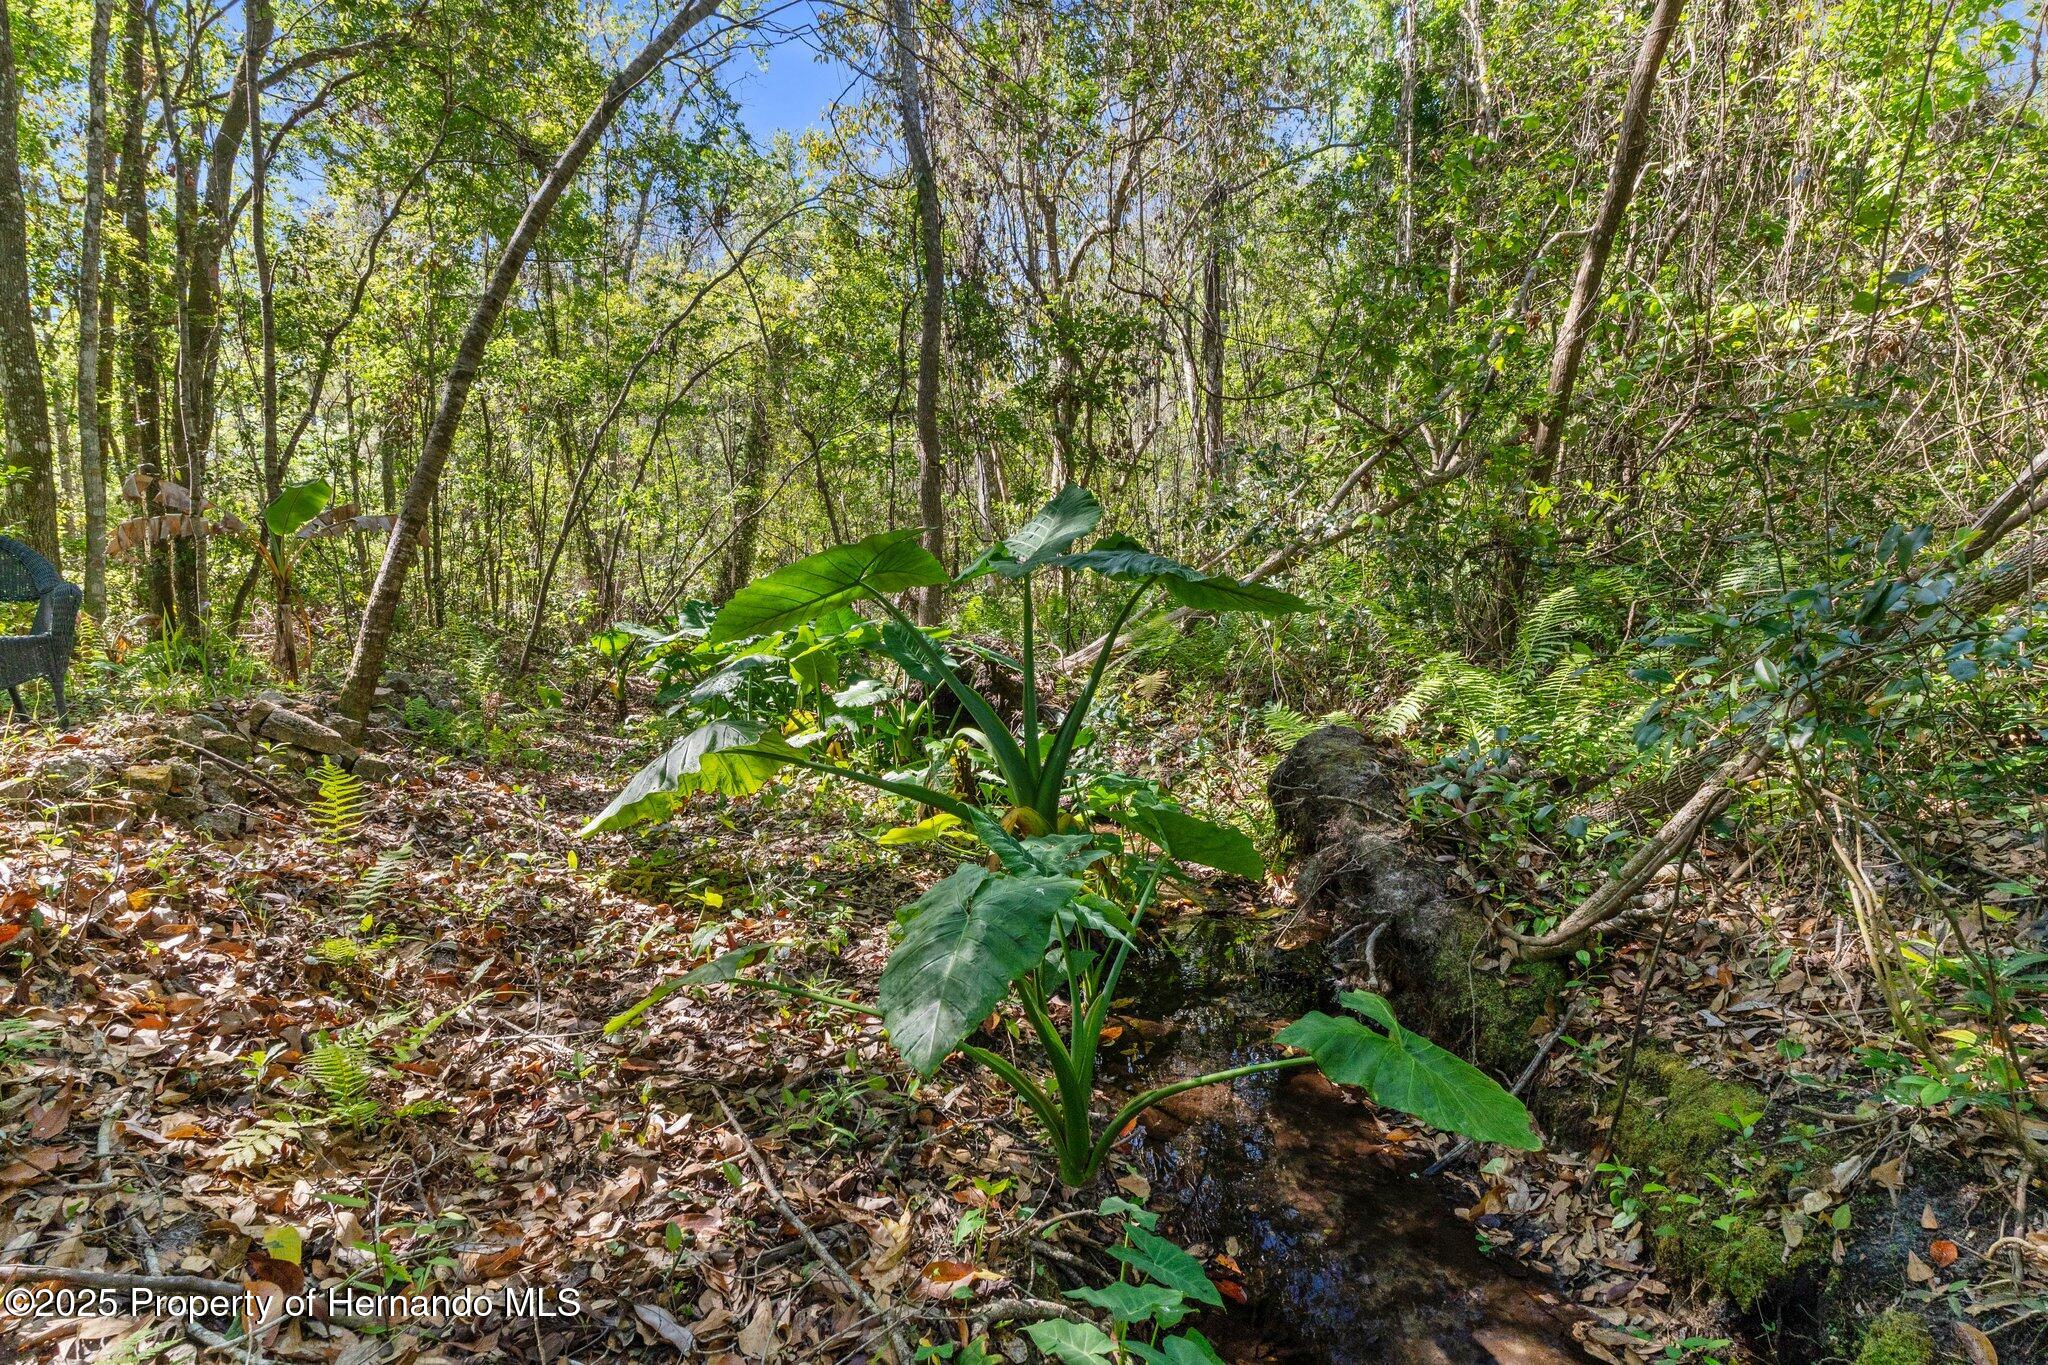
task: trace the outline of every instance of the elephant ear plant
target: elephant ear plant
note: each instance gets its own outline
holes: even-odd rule
[[[585,832],[611,829],[662,816],[695,792],[748,795],[784,767],[818,771],[868,785],[949,814],[989,848],[989,864],[964,864],[898,913],[899,934],[872,1006],[773,975],[745,975],[777,950],[773,942],[734,949],[666,985],[606,1026],[615,1035],[677,989],[723,982],[769,990],[881,1019],[897,1052],[926,1078],[956,1052],[987,1068],[1016,1093],[1042,1130],[1066,1185],[1086,1185],[1100,1169],[1118,1135],[1141,1111],[1173,1094],[1258,1073],[1309,1065],[1420,1121],[1477,1139],[1530,1149],[1539,1145],[1522,1103],[1479,1070],[1399,1025],[1383,998],[1358,991],[1343,995],[1344,1015],[1308,1014],[1279,1032],[1276,1042],[1299,1051],[1146,1090],[1099,1120],[1094,1098],[1098,1051],[1116,989],[1162,883],[1191,863],[1258,878],[1264,869],[1246,836],[1188,815],[1148,785],[1117,777],[1073,782],[1073,762],[1118,634],[1153,589],[1193,609],[1285,615],[1306,605],[1280,590],[1194,570],[1114,535],[1076,552],[1101,510],[1086,491],[1070,486],[1014,535],[982,555],[955,582],[993,574],[1023,588],[1022,715],[1014,733],[987,699],[963,681],[943,648],[899,610],[888,595],[947,580],[911,530],[881,534],[800,560],[742,589],[719,611],[707,638],[725,642],[782,630],[864,599],[887,615],[882,647],[911,678],[950,690],[973,723],[998,775],[1002,812],[903,778],[845,766],[793,744],[765,726],[724,717],[695,728],[635,777]],[[1030,588],[1035,573],[1064,567],[1130,584],[1076,701],[1050,735],[1042,732],[1035,693],[1037,657]],[[1068,803],[1135,835],[1096,829],[1075,816]],[[1011,1038],[977,1036],[993,1014],[1008,1021]]]

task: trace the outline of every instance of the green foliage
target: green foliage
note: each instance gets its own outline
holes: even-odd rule
[[[1135,1278],[1104,1286],[1069,1290],[1065,1296],[1111,1314],[1111,1329],[1106,1333],[1094,1325],[1055,1320],[1027,1326],[1025,1332],[1043,1353],[1069,1365],[1114,1365],[1123,1359],[1172,1365],[1222,1365],[1211,1343],[1195,1329],[1168,1335],[1186,1316],[1203,1306],[1220,1308],[1224,1301],[1198,1260],[1156,1232],[1157,1217],[1112,1195],[1096,1210],[1103,1215],[1122,1214],[1119,1240],[1108,1249]]]
[[[366,785],[356,775],[337,764],[331,756],[323,756],[321,763],[310,772],[317,791],[307,806],[308,815],[314,823],[323,842],[339,847],[352,841],[369,816],[370,806]]]
[[[349,915],[358,917],[369,914],[384,906],[410,866],[413,855],[412,845],[408,843],[397,848],[380,852],[370,869],[360,877],[350,889],[343,902],[344,909]]]
[[[1408,1113],[1434,1126],[1480,1140],[1532,1151],[1542,1145],[1521,1102],[1475,1067],[1398,1025],[1384,998],[1369,992],[1347,991],[1340,998],[1343,1005],[1377,1024],[1382,1033],[1349,1016],[1333,1017],[1314,1010],[1279,1033],[1279,1042],[1306,1050],[1330,1079],[1365,1090],[1377,1103]]]
[[[279,537],[289,537],[325,510],[332,500],[333,490],[325,479],[316,479],[287,486],[264,508],[263,519],[270,532]]]
[[[1940,1357],[1937,1345],[1925,1322],[1909,1309],[1893,1308],[1875,1317],[1864,1330],[1853,1365],[1933,1365]]]

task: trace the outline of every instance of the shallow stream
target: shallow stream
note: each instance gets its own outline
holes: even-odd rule
[[[1483,1253],[1476,1230],[1455,1214],[1447,1185],[1417,1176],[1428,1155],[1409,1155],[1369,1107],[1350,1100],[1312,1072],[1285,1071],[1187,1093],[1170,1102],[1139,1131],[1141,1159],[1167,1230],[1183,1243],[1228,1255],[1242,1270],[1244,1304],[1206,1316],[1200,1327],[1232,1362],[1320,1362],[1329,1365],[1556,1365],[1589,1361],[1572,1340],[1569,1308],[1512,1261]],[[1308,1009],[1329,1006],[1330,971],[1319,947],[1282,950],[1235,918],[1193,917],[1170,927],[1134,971],[1130,1019],[1111,1085],[1151,1084],[1273,1056],[1273,1029]]]

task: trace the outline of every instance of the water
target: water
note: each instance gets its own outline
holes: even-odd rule
[[[1149,1116],[1139,1135],[1141,1158],[1166,1230],[1182,1242],[1233,1255],[1242,1270],[1246,1302],[1199,1324],[1232,1362],[1323,1362],[1329,1365],[1562,1365],[1590,1360],[1572,1341],[1568,1308],[1509,1259],[1486,1256],[1473,1229],[1446,1203],[1447,1188],[1414,1175],[1428,1158],[1409,1155],[1370,1108],[1352,1100],[1311,1071],[1296,1069],[1186,1093]],[[1109,1084],[1133,1088],[1274,1056],[1271,1032],[1309,1008],[1327,1007],[1331,973],[1319,947],[1280,950],[1243,920],[1205,917],[1176,924],[1164,937],[1166,946],[1134,964],[1131,1017]]]

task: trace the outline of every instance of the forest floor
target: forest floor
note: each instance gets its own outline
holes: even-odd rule
[[[1033,1264],[1103,1267],[1081,1199],[1062,1195],[999,1091],[958,1066],[918,1087],[889,1053],[879,1028],[724,989],[678,993],[614,1040],[602,1024],[687,966],[729,946],[786,937],[796,962],[863,994],[882,966],[892,911],[944,870],[939,855],[879,848],[856,805],[803,783],[730,805],[698,803],[651,840],[576,835],[631,768],[632,746],[572,714],[528,730],[520,752],[487,762],[408,739],[383,749],[384,779],[320,794],[262,743],[214,754],[189,716],[107,714],[66,733],[17,729],[0,738],[0,946],[7,1032],[0,1035],[0,1263],[216,1280],[292,1295],[307,1281],[401,1295],[475,1287],[495,1309],[457,1318],[371,1312],[267,1332],[270,1357],[321,1361],[703,1359],[726,1362],[860,1360],[888,1344],[884,1320],[905,1318],[911,1338],[964,1343],[998,1321],[1045,1311]],[[1839,969],[1850,953],[1819,901],[1708,849],[1705,909],[1676,929],[1650,1010],[1662,1044],[1777,1094],[1791,1037],[1807,1076],[1845,1077],[1883,1005]],[[1986,1125],[1968,1116],[1915,1116],[1812,1095],[1800,1100],[1832,1138],[1830,1170],[1766,1220],[1787,1246],[1831,1238],[1854,1191],[1885,1195],[1911,1230],[1905,1294],[1997,1322],[2040,1300],[2041,1245],[1991,1253],[2003,1233],[2028,1234],[2022,1181]],[[1561,1150],[1453,1166],[1445,1206],[1487,1244],[1551,1275],[1589,1353],[1605,1360],[1737,1359],[1718,1317],[1658,1272],[1644,1227],[1587,1158]],[[78,1360],[189,1354],[234,1329],[113,1314],[0,1320],[24,1358]],[[1639,1008],[1630,960],[1580,997],[1550,1073],[1612,1086]],[[1177,912],[1265,916],[1283,932],[1294,907],[1278,882],[1220,887]],[[1262,761],[1207,765],[1215,800],[1262,824]],[[1911,1168],[1934,1153],[1973,1172],[1922,1199]],[[574,1313],[536,1317],[507,1295],[546,1289]],[[1402,1134],[1423,1159],[1452,1145],[1431,1135]],[[1117,1183],[1143,1197],[1145,1178],[1125,1166]],[[236,702],[213,708],[226,727],[248,713]]]

